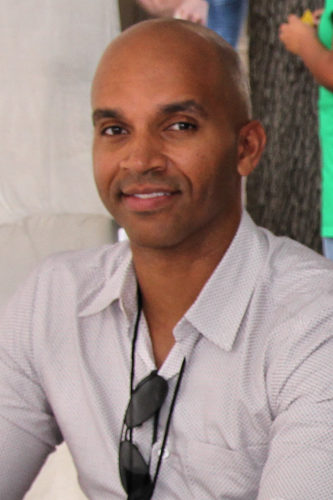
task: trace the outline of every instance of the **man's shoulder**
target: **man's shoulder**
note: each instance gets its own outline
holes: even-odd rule
[[[90,270],[97,269],[110,275],[113,271],[117,269],[120,263],[131,258],[131,254],[128,241],[111,244],[107,244],[99,247],[79,250],[65,251],[59,252],[52,254],[43,260],[37,267],[37,271],[40,275],[51,273],[54,271],[59,272],[74,272],[77,278],[83,275]]]
[[[114,244],[108,244],[97,248],[60,252],[50,255],[39,264],[30,274],[26,281],[18,288],[17,295],[32,294],[40,301],[48,303],[60,300],[70,300],[80,303],[88,297],[92,297],[108,283],[110,287],[121,281],[131,263],[131,252],[127,241]]]
[[[333,262],[303,244],[292,239],[286,236],[277,236],[267,229],[256,225],[246,212],[243,218],[242,232],[243,238],[238,246],[238,254],[240,254],[243,261],[245,270],[257,263],[258,278],[257,283],[263,281],[268,281],[272,287],[282,281],[289,282],[293,281],[297,284],[298,280],[307,281],[311,282],[316,277],[321,277],[324,282],[330,283],[333,278]]]
[[[268,245],[268,249],[266,261],[266,266],[269,273],[275,273],[276,276],[287,276],[292,279],[296,275],[307,277],[313,277],[313,273],[326,274],[330,278],[333,271],[333,262],[303,244],[285,236],[277,236],[262,228],[258,228],[267,236]]]
[[[268,299],[273,309],[277,309],[283,315],[283,307],[287,316],[291,311],[298,312],[308,310],[313,313],[313,309],[323,307],[333,310],[333,262],[298,242],[284,236],[275,236],[267,230],[259,229],[264,234],[268,241],[266,254],[257,284],[257,291]]]

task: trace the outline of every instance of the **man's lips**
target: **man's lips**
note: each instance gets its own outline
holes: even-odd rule
[[[129,209],[136,211],[150,211],[160,209],[168,205],[170,201],[175,195],[181,192],[178,190],[162,187],[164,188],[148,187],[133,187],[133,188],[124,190],[121,194],[124,202]]]

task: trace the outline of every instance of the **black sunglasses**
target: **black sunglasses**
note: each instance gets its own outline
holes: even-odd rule
[[[122,433],[123,438],[120,443],[119,450],[119,471],[122,485],[130,500],[149,500],[152,496],[160,466],[163,453],[161,452],[153,480],[149,472],[149,464],[147,464],[138,448],[132,441],[132,434],[133,428],[141,425],[153,416],[155,417],[155,429],[153,439],[153,445],[156,440],[158,415],[168,393],[168,384],[166,380],[157,374],[157,371],[153,371],[138,384],[131,394],[130,400],[124,418]]]
[[[180,370],[170,406],[158,461],[153,479],[150,475],[150,460],[147,464],[137,446],[132,442],[133,428],[141,425],[149,419],[154,416],[154,427],[152,445],[156,443],[157,439],[158,420],[159,412],[166,398],[168,391],[168,382],[158,374],[156,370],[152,372],[140,382],[134,390],[135,356],[135,349],[142,306],[142,299],[140,290],[138,286],[137,297],[138,306],[133,335],[131,354],[130,395],[130,400],[124,417],[119,448],[119,472],[122,485],[128,496],[128,500],[151,500],[161,465],[169,431],[172,416],[184,371],[186,362],[184,357]]]

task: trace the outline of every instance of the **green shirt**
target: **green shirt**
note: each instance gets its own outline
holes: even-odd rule
[[[322,158],[322,218],[321,231],[323,237],[333,237],[333,93],[320,85],[319,92],[319,135],[321,144]],[[333,29],[333,0],[326,0],[325,5],[325,9],[320,22],[318,34],[320,40],[324,46],[331,50],[332,49]]]

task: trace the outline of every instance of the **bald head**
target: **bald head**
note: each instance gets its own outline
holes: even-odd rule
[[[238,55],[234,50],[224,39],[208,28],[187,21],[168,19],[154,19],[137,24],[126,30],[109,45],[103,55],[98,67],[94,81],[92,95],[94,101],[96,90],[102,84],[105,77],[111,71],[115,72],[116,78],[117,69],[127,67],[128,77],[133,76],[133,84],[135,84],[135,74],[139,79],[143,72],[153,74],[157,72],[159,62],[169,65],[174,68],[178,65],[181,70],[188,68],[189,72],[197,72],[197,76],[209,81],[212,92],[216,91],[222,100],[230,119],[239,128],[251,119],[251,107],[248,82],[246,75]]]

